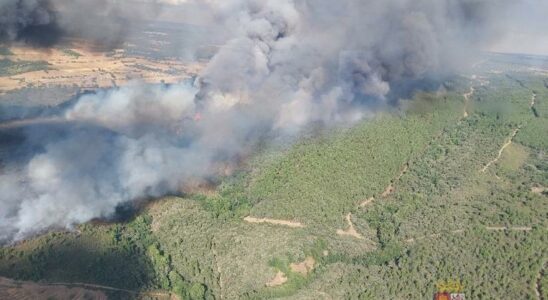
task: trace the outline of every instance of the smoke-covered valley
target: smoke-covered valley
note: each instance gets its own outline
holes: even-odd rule
[[[398,102],[399,98],[423,83],[437,82],[463,71],[476,60],[477,54],[503,36],[500,15],[520,6],[506,1],[472,0],[353,0],[333,1],[279,0],[273,1],[232,0],[228,1],[208,1],[192,7],[201,15],[211,15],[223,43],[197,78],[173,85],[132,83],[128,85],[81,96],[69,106],[51,115],[17,126],[0,126],[3,142],[11,145],[9,159],[3,159],[0,177],[0,241],[18,240],[47,229],[68,227],[97,218],[109,218],[121,204],[179,192],[189,180],[213,178],[219,174],[220,166],[234,162],[252,152],[256,144],[265,139],[296,136],[311,124],[331,126],[352,124]],[[60,33],[66,32],[98,44],[110,46],[121,42],[130,23],[119,22],[137,14],[120,1],[115,8],[107,1],[74,1],[67,8],[56,1],[9,0],[0,4],[0,41],[24,41],[42,46],[54,44]],[[82,18],[82,12],[99,10],[100,20]],[[16,141],[11,144],[6,137],[16,135]]]

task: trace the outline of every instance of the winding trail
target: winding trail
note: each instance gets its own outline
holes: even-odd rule
[[[352,213],[348,213],[346,217],[346,220],[348,224],[348,228],[345,230],[339,229],[337,230],[337,234],[343,236],[349,236],[353,237],[357,239],[364,239],[364,237],[356,231],[356,230],[351,220]]]
[[[395,183],[399,181],[408,170],[409,168],[409,162],[407,162],[403,167],[400,172],[385,189],[381,195],[380,196],[381,198],[385,198],[392,194],[395,190]],[[359,203],[359,207],[364,207],[370,204],[374,201],[375,201],[375,197],[371,197]]]
[[[489,231],[531,231],[532,229],[532,227],[522,226],[511,227],[499,226],[488,226],[484,228]]]
[[[400,180],[402,176],[406,173],[409,167],[410,163],[408,160],[396,178],[386,187],[384,191],[380,196],[383,198],[387,197],[395,191],[395,187],[394,184]],[[469,105],[471,98],[474,94],[476,92],[476,88],[473,86],[471,86],[468,92],[463,94],[464,100],[465,98],[463,113],[463,118],[467,118],[469,115]],[[359,203],[359,207],[365,207],[375,201],[375,197],[371,197]],[[481,80],[480,80],[480,86],[484,86],[489,83]],[[435,137],[438,138],[441,134],[441,132]],[[423,150],[423,151],[428,148],[428,144]],[[473,77],[475,78],[475,74]]]
[[[541,282],[543,276],[545,276],[545,270],[547,265],[547,261],[543,261],[545,262],[541,264],[541,268],[538,273],[536,278],[535,285],[535,293],[538,299],[541,300],[545,300],[543,296]]]
[[[472,86],[471,85],[469,92],[463,94],[464,100],[465,98],[464,107],[463,118],[467,118],[469,116],[468,109],[469,103],[471,98],[475,92],[475,88]]]
[[[485,173],[490,166],[498,161],[501,157],[505,149],[512,144],[513,140],[513,139],[519,131],[521,127],[517,127],[519,128],[514,129],[512,133],[505,144],[501,147],[496,158],[491,161],[484,166],[481,171],[483,173]]]
[[[264,223],[276,225],[280,225],[289,227],[294,228],[303,228],[305,227],[302,223],[294,221],[282,220],[273,219],[265,218],[257,218],[249,216],[244,218],[244,221],[251,223],[259,224]]]

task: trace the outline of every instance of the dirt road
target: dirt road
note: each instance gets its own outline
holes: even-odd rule
[[[469,88],[471,89],[467,93],[463,94],[465,100],[464,107],[463,118],[467,118],[469,116],[468,109],[469,103],[471,98],[475,92],[475,88],[473,86]]]
[[[485,173],[488,168],[493,164],[497,162],[501,157],[505,149],[512,144],[513,140],[513,139],[519,131],[520,129],[519,127],[515,129],[514,129],[512,133],[505,144],[501,147],[496,158],[491,161],[484,166],[481,171],[483,173]]]
[[[364,237],[360,234],[358,233],[353,224],[351,220],[352,213],[348,213],[346,217],[346,222],[347,220],[348,227],[346,230],[338,229],[337,232],[338,235],[346,236],[350,236],[355,238],[358,239],[364,239]]]
[[[257,223],[255,224],[265,223],[269,224],[287,226],[293,228],[301,228],[305,227],[302,223],[294,221],[282,220],[273,219],[265,218],[257,218],[249,216],[244,218],[244,222],[245,221],[249,223]]]

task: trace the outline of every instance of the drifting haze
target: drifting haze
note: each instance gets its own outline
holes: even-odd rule
[[[498,17],[506,7],[502,1],[474,0],[319,0],[315,1],[297,0],[233,0],[229,1],[210,1],[197,7],[209,10],[215,17],[217,28],[222,28],[227,39],[196,81],[167,87],[135,84],[82,97],[60,117],[67,126],[40,126],[27,128],[28,142],[25,149],[32,149],[21,171],[0,175],[0,240],[20,239],[38,231],[54,227],[68,227],[94,218],[111,216],[118,204],[178,192],[187,180],[216,176],[220,164],[237,160],[250,151],[261,138],[294,135],[310,124],[333,125],[355,122],[380,109],[390,100],[398,97],[398,89],[426,79],[439,78],[454,73],[467,65],[481,48],[488,47],[501,34]]]
[[[138,5],[131,1],[97,0],[90,1],[86,0],[1,0],[0,5],[0,42],[21,41],[37,46],[48,47],[61,42],[62,38],[67,37],[84,39],[103,47],[113,47],[119,45],[132,28],[136,25],[135,21],[145,17],[155,15],[160,7],[154,2]]]

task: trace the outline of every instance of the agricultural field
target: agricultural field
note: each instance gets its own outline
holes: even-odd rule
[[[49,64],[45,61],[14,61],[7,59],[2,59],[0,62],[0,76],[10,76],[17,75],[30,72],[41,71],[46,71],[50,69]]]
[[[548,89],[546,76],[532,72],[492,72],[492,63],[474,75],[460,78],[443,90],[417,93],[412,100],[402,100],[399,106],[347,128],[312,130],[296,143],[281,146],[265,144],[232,175],[221,178],[215,188],[154,200],[136,211],[120,210],[126,218],[110,222],[97,221],[78,226],[69,232],[52,232],[0,249],[0,275],[23,283],[29,281],[103,293],[115,299],[328,299],[430,299],[440,281],[457,280],[464,286],[463,291],[469,299],[547,299],[548,221]],[[86,60],[86,53],[80,57],[68,54],[74,61]]]
[[[74,43],[71,48],[36,49],[23,46],[15,46],[0,49],[0,96],[12,93],[29,88],[65,88],[76,87],[81,90],[89,90],[119,86],[133,80],[156,83],[156,82],[175,83],[190,77],[201,69],[200,63],[184,63],[172,58],[155,58],[132,54],[125,49],[116,49],[109,52],[98,52],[88,48],[84,45]]]

